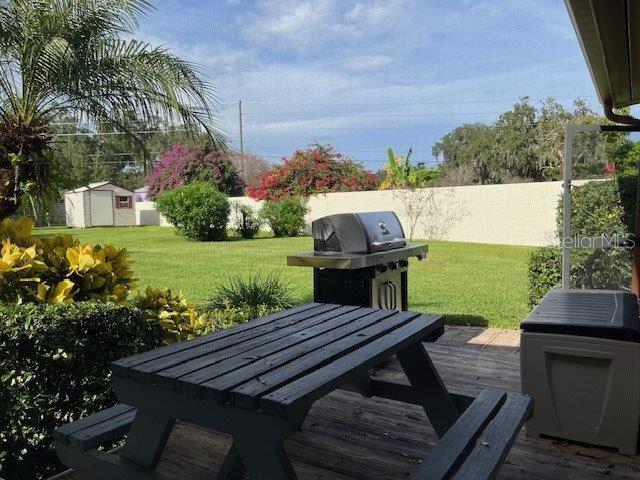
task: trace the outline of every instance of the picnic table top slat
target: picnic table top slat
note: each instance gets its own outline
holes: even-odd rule
[[[316,304],[311,308],[301,308],[294,311],[286,311],[253,320],[243,324],[189,341],[177,343],[132,357],[114,362],[112,366],[112,374],[126,378],[133,373],[142,375],[168,368],[189,359],[194,358],[201,352],[213,352],[278,329],[290,323],[295,323],[303,319],[313,317],[317,314],[337,309],[340,305],[328,304]]]
[[[310,303],[287,310],[268,315],[234,327],[230,329],[219,331],[188,342],[177,343],[121,359],[112,363],[113,374],[116,375],[120,372],[126,372],[130,368],[136,366],[154,359],[192,348],[196,346],[204,344],[234,335],[247,330],[253,329],[272,322],[278,319],[288,317],[304,311],[321,308],[324,304],[316,303]],[[117,375],[126,377],[126,375]]]
[[[351,334],[346,337],[339,339],[323,347],[321,351],[315,351],[298,358],[293,362],[288,363],[283,366],[240,385],[231,391],[232,403],[237,406],[256,409],[259,405],[260,398],[267,393],[290,383],[300,377],[309,374],[313,374],[316,370],[350,352],[360,348],[368,343],[417,317],[417,314],[406,312],[399,313],[395,312],[391,316],[384,317],[369,327]],[[201,389],[206,389],[207,384],[202,384]]]
[[[341,313],[332,318],[310,326],[302,331],[298,331],[272,342],[261,345],[240,355],[224,360],[223,364],[215,364],[199,370],[194,371],[177,379],[180,389],[185,388],[196,387],[200,384],[207,383],[208,387],[223,391],[257,376],[267,370],[275,368],[289,360],[293,359],[305,352],[315,349],[319,346],[330,343],[333,332],[348,334],[359,324],[362,328],[379,320],[379,317],[354,306],[351,311]],[[160,376],[166,375],[167,371],[159,372]]]
[[[220,370],[225,367],[219,363],[242,354],[248,355],[249,351],[279,339],[296,333],[303,332],[317,323],[330,320],[336,316],[356,309],[357,307],[348,306],[324,305],[323,307],[309,311],[301,312],[295,315],[279,319],[255,329],[224,339],[220,342],[211,342],[139,365],[130,370],[130,374],[133,378],[149,382],[153,381],[170,388],[175,387],[176,378],[193,372],[211,365],[217,365]]]
[[[365,345],[302,377],[298,378],[278,389],[263,396],[260,400],[260,407],[264,412],[287,417],[292,407],[297,403],[314,401],[330,392],[344,383],[356,372],[372,368],[381,361],[411,345],[417,342],[443,324],[441,318],[430,316],[419,316]]]
[[[371,367],[410,344],[421,340],[442,326],[442,317],[424,316],[416,313],[329,304],[313,303],[265,317],[192,341],[166,347],[114,362],[113,375],[141,385],[149,385],[170,390],[190,398],[197,397],[221,403],[228,401],[234,406],[250,409],[260,409],[272,415],[287,416],[289,408],[298,402],[327,392],[350,380],[349,376]]]
[[[181,381],[203,384],[203,388],[196,384],[195,387],[205,390],[202,396],[220,396],[219,401],[227,400],[231,389],[236,387],[291,362],[296,361],[306,355],[374,324],[395,313],[387,311],[372,312],[360,310],[339,317],[340,323],[334,324],[331,330],[327,329],[315,336],[303,342],[277,352],[273,352],[254,361],[245,362],[244,366],[234,369],[232,364],[229,371],[218,376],[201,382],[198,378],[194,379],[187,377],[182,378]]]

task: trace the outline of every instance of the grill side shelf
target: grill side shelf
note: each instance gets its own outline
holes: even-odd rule
[[[414,257],[421,259],[426,257],[428,250],[428,245],[423,245],[409,244],[404,247],[396,249],[366,254],[348,254],[334,253],[336,254],[313,252],[305,252],[288,256],[287,261],[287,266],[300,266],[307,267],[352,270],[364,268]]]

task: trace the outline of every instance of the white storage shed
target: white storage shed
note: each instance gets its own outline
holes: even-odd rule
[[[103,226],[135,226],[136,222],[134,204],[135,200],[133,192],[106,181],[104,182],[92,183],[86,186],[65,192],[65,203],[66,225],[70,227],[81,228]]]

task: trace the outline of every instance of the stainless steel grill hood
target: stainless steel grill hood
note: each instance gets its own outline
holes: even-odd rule
[[[360,254],[373,253],[404,247],[406,243],[404,232],[401,224],[396,214],[390,211],[382,212],[350,213],[330,215],[319,219],[312,222],[312,232],[314,240],[314,251],[319,252],[335,252]]]

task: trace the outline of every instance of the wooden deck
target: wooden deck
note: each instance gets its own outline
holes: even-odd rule
[[[284,444],[292,458],[300,480],[404,480],[437,439],[421,408],[392,401],[363,398],[355,393],[337,391],[316,403],[301,430]],[[519,392],[519,373],[518,332],[470,327],[450,327],[436,344],[427,345],[433,360],[449,388],[476,394],[485,387],[495,387]],[[521,433],[498,477],[502,479],[527,479],[554,480],[568,478],[579,480],[604,479],[636,479],[640,477],[640,457],[627,457],[612,451],[547,439],[530,439]],[[220,434],[187,424],[178,424],[173,431],[159,469],[162,478],[185,480],[213,479],[230,444],[230,439]],[[402,380],[403,375],[395,362],[376,372],[381,377]],[[68,480],[90,480],[85,476],[69,472],[60,476]]]

